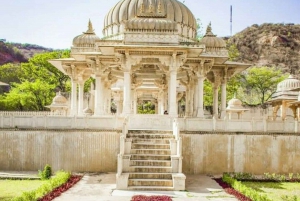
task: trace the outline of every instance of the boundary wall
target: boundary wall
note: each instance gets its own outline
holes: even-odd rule
[[[43,168],[45,164],[50,164],[54,170],[58,170],[62,169],[70,171],[83,172],[117,172],[117,156],[120,151],[120,142],[121,130],[70,130],[2,129],[0,131],[0,171],[36,171]],[[278,133],[250,132],[246,133],[242,132],[208,132],[202,131],[188,132],[183,131],[179,134],[182,139],[183,173],[188,174],[220,174],[224,172],[247,172],[256,174],[271,173],[300,173],[300,133]]]

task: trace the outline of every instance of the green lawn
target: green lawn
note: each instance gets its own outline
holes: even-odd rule
[[[300,201],[300,183],[280,182],[241,182],[244,184],[248,187],[250,187],[256,190],[257,191],[267,195],[270,200],[275,201]],[[297,199],[294,198],[297,197]]]
[[[17,196],[19,196],[23,193],[22,192],[34,190],[47,181],[37,180],[0,180],[0,200],[3,201],[7,201]]]

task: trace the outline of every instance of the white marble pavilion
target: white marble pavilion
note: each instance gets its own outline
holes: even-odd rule
[[[83,85],[91,77],[95,79],[95,88],[92,94],[90,108],[95,116],[104,116],[110,114],[111,99],[117,104],[117,113],[125,116],[137,113],[137,105],[142,101],[150,101],[156,105],[156,114],[163,114],[167,110],[170,117],[178,117],[178,102],[181,98],[185,98],[185,116],[203,118],[204,114],[203,99],[205,78],[213,84],[214,95],[213,116],[218,117],[218,91],[221,86],[221,117],[226,116],[226,83],[234,75],[244,70],[251,65],[228,61],[228,52],[224,40],[213,35],[211,25],[207,27],[205,36],[198,42],[197,37],[197,26],[195,17],[185,5],[176,0],[121,0],[109,11],[104,20],[103,38],[98,37],[95,33],[91,22],[89,22],[87,31],[73,39],[73,45],[71,49],[71,58],[48,61],[65,74],[71,77],[72,83],[71,101],[69,114],[73,116],[83,116],[85,110]]]

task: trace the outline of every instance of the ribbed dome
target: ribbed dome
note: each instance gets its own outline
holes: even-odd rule
[[[95,45],[96,40],[100,40],[100,39],[95,33],[93,29],[91,21],[89,21],[88,28],[88,30],[82,34],[78,36],[76,36],[73,40],[73,46],[76,47],[94,47]]]
[[[284,91],[289,91],[295,89],[300,88],[300,81],[292,76],[291,74],[289,77],[281,82],[277,85],[277,92]]]
[[[180,2],[176,0],[121,0],[112,8],[106,16],[104,22],[104,27],[103,32],[104,36],[108,37],[120,34],[126,31],[130,31],[137,30],[141,31],[145,30],[158,31],[178,31],[179,35],[188,38],[196,38],[196,33],[197,27],[195,18],[191,12],[185,5]]]
[[[67,100],[63,95],[62,97],[60,90],[59,92],[53,99],[51,106],[63,106],[67,104]]]
[[[242,102],[238,99],[236,97],[232,98],[231,100],[229,100],[227,109],[244,109],[242,105]]]
[[[200,42],[204,44],[205,44],[206,48],[226,48],[226,44],[224,40],[221,38],[215,37],[217,36],[212,33],[211,23],[210,23],[207,28],[205,36],[204,36]]]

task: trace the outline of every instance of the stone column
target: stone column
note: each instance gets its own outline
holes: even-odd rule
[[[72,79],[71,100],[71,112],[70,110],[71,115],[77,115],[77,83]]]
[[[164,114],[164,94],[163,89],[161,89],[158,96],[158,101],[157,99],[158,103],[158,114],[160,115]]]
[[[197,113],[197,117],[204,118],[204,111],[203,104],[204,100],[203,102],[204,94],[204,81],[205,77],[201,75],[199,75],[198,78],[198,102]]]
[[[217,84],[213,84],[213,115],[217,120],[218,116],[218,86]]]
[[[169,93],[169,115],[172,116],[176,116],[178,115],[177,110],[177,105],[176,101],[177,97],[177,92],[176,88],[177,86],[177,72],[175,70],[171,70],[173,71],[170,71],[170,75],[169,88],[170,88]]]
[[[199,94],[198,96],[199,92],[198,85],[197,80],[194,86],[194,95],[193,95],[194,97],[193,102],[194,100],[193,108],[193,112],[192,116],[194,117],[198,116],[197,115],[198,102]]]
[[[101,78],[101,76],[97,75],[96,74],[95,81],[96,86],[95,95],[95,107],[94,116],[96,116],[103,115],[104,113],[103,95],[103,86],[102,86],[103,84]]]
[[[106,91],[107,91],[106,99],[107,105],[107,109],[106,113],[110,115],[111,113],[111,89],[109,88],[108,87]]]
[[[125,71],[124,74],[124,80],[123,97],[123,115],[129,115],[131,112],[131,76],[129,71]]]
[[[226,115],[226,93],[227,95],[226,91],[226,88],[227,82],[226,78],[225,78],[221,85],[221,118],[224,118]]]
[[[184,113],[185,117],[187,117],[189,116],[190,102],[190,89],[188,88],[188,84],[186,87],[185,102],[185,115]]]
[[[84,83],[83,81],[79,83],[79,88],[78,92],[79,90],[78,105],[78,115],[81,116],[83,115],[83,103],[84,87]]]
[[[190,84],[190,90],[189,88],[190,94],[189,92],[190,98],[190,103],[189,108],[190,106],[189,113],[189,117],[193,117],[194,103],[194,85],[192,84]]]
[[[137,97],[137,91],[136,90],[132,91],[134,92],[133,98],[134,96],[133,109],[133,113],[136,114],[137,114],[137,106],[138,108],[137,100],[138,102]]]

